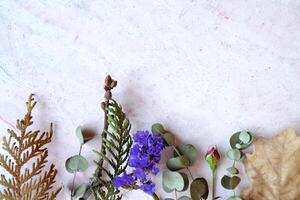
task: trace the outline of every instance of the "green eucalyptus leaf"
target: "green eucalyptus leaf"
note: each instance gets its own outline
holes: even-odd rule
[[[241,158],[241,154],[240,150],[236,149],[231,149],[226,153],[228,154],[226,154],[228,158],[232,160],[239,161]]]
[[[226,175],[224,175],[221,180],[221,182],[222,186],[226,189],[231,190],[235,189],[240,182],[240,177],[236,176],[231,177]]]
[[[232,196],[227,199],[228,200],[242,200],[242,198],[238,196]]]
[[[91,189],[91,185],[87,185],[87,187],[85,191],[81,197],[80,196],[79,200],[85,200],[89,199],[89,198],[92,193]]]
[[[179,200],[191,200],[191,198],[187,196],[181,196],[181,197],[177,199]]]
[[[239,135],[239,140],[241,140],[244,144],[248,144],[249,143],[251,139],[251,135],[246,131],[241,131],[241,133]]]
[[[236,144],[240,144],[239,136],[240,132],[238,132],[234,133],[230,138],[230,142],[229,140],[231,147],[232,148],[234,148],[232,149],[236,148]]]
[[[83,130],[82,127],[78,126],[80,127],[77,127],[75,133],[76,131],[76,135],[81,145],[85,144],[87,142],[92,139],[95,135],[95,132],[92,131],[87,129]]]
[[[240,133],[242,132],[237,132],[233,134],[230,139],[230,144],[233,149],[237,148],[241,150],[242,150],[250,146],[253,141],[253,137],[251,133],[250,132],[246,132],[250,135],[250,141],[246,144],[243,143],[240,139]]]
[[[73,156],[67,159],[65,163],[66,170],[71,173],[75,173],[76,172],[81,171],[81,172],[86,170],[88,167],[88,162],[83,156],[79,155],[74,155],[76,156]]]
[[[189,166],[192,166],[196,161],[198,156],[198,152],[196,148],[193,145],[189,144],[182,144],[176,147],[176,148],[179,152],[182,155],[186,156],[188,158],[189,162]],[[174,152],[174,156],[178,156],[178,154],[175,150]]]
[[[190,165],[190,164],[189,160],[187,156],[183,155],[184,156],[179,156],[174,158],[170,158],[167,162],[166,164],[168,169],[172,171],[176,171],[182,169],[183,169]]]
[[[175,190],[170,188],[169,188],[166,186],[164,185],[166,184],[162,184],[163,186],[163,190],[167,193],[171,193]]]
[[[182,175],[184,182],[184,188],[180,191],[184,191],[188,189],[189,184],[189,180],[187,174],[186,174],[182,172],[178,172]]]
[[[229,173],[234,174],[239,174],[239,170],[236,168],[234,167],[230,167],[226,169]]]
[[[154,123],[156,124],[153,124],[151,129],[152,133],[163,134],[164,134],[165,131],[163,125],[159,123]]]
[[[84,194],[88,187],[87,185],[83,183],[84,184],[80,184],[74,191],[72,195],[73,198],[77,198],[82,196]]]
[[[81,145],[84,144],[84,137],[82,132],[82,128],[80,126],[76,128],[76,135]]]
[[[185,179],[182,174],[178,172],[168,171],[164,171],[163,174],[163,187],[164,189],[167,188],[167,191],[165,192],[169,192],[170,190],[174,191],[174,190],[178,191],[182,191],[184,190],[186,186],[185,185]]]
[[[175,138],[173,134],[167,132],[167,133],[161,135],[167,145],[167,146],[171,146],[175,144]]]
[[[242,149],[244,145],[242,145],[238,143],[237,145],[236,143],[235,147],[238,149]]]
[[[193,180],[190,187],[190,192],[192,200],[207,199],[209,191],[208,184],[206,180],[207,179],[201,178],[197,178]]]

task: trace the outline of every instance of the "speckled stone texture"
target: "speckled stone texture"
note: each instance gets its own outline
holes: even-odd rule
[[[22,117],[25,110],[24,102],[30,93],[35,93],[38,104],[34,112],[35,127],[46,131],[50,122],[55,124],[55,136],[51,145],[49,161],[54,162],[59,169],[58,184],[69,185],[73,176],[64,170],[64,160],[77,152],[79,145],[75,135],[75,129],[79,124],[101,133],[103,116],[100,106],[103,96],[103,80],[109,72],[119,83],[113,95],[123,106],[133,125],[132,131],[149,129],[152,123],[159,121],[176,134],[180,141],[194,144],[200,151],[199,160],[191,170],[194,176],[204,176],[210,180],[210,172],[202,157],[210,145],[217,144],[223,155],[229,147],[228,140],[231,134],[242,129],[247,129],[258,135],[269,137],[288,127],[293,127],[300,132],[300,0],[272,0],[268,1],[252,0],[215,1],[185,0],[138,1],[66,0],[33,1],[1,0],[0,8],[0,136],[6,135],[6,129],[14,125],[16,118]],[[95,156],[91,149],[99,149],[100,137],[83,147],[83,153],[91,163]],[[140,191],[124,193],[124,199],[152,199]],[[218,175],[219,181],[231,161],[223,159]],[[95,167],[91,166],[87,172],[78,175],[79,180],[86,181]],[[163,198],[175,196],[164,193],[160,185],[161,173],[156,180],[159,186],[157,190]],[[217,195],[227,197],[232,193],[224,190],[218,181]],[[63,191],[59,196],[59,200],[69,199],[68,191]],[[245,177],[239,190],[245,188],[248,184]],[[170,152],[166,152],[162,160],[166,160]]]

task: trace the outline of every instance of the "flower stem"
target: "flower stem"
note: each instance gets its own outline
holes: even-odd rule
[[[212,200],[216,199],[215,198],[215,189],[216,179],[215,181],[216,177],[216,171],[213,171],[212,174]]]
[[[175,200],[178,200],[177,193],[176,189],[174,190],[175,192]]]
[[[154,200],[159,200],[159,198],[157,194],[155,193],[154,192],[152,196]]]

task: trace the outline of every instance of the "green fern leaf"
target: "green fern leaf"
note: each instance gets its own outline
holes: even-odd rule
[[[100,162],[96,162],[97,168],[92,185],[92,192],[96,199],[107,200],[120,200],[123,196],[119,195],[119,190],[115,189],[113,183],[113,178],[119,175],[124,172],[126,168],[131,146],[132,146],[132,139],[130,133],[131,125],[120,105],[114,100],[110,99],[106,112],[108,125],[108,129],[102,132],[107,136],[103,138],[103,146],[100,152],[95,151],[100,158]],[[105,151],[102,150],[104,146]]]

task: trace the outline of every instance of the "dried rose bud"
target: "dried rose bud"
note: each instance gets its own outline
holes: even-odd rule
[[[215,172],[217,168],[218,162],[221,158],[221,157],[218,151],[216,146],[212,147],[208,150],[208,151],[205,157],[206,161],[207,161],[212,171]]]

